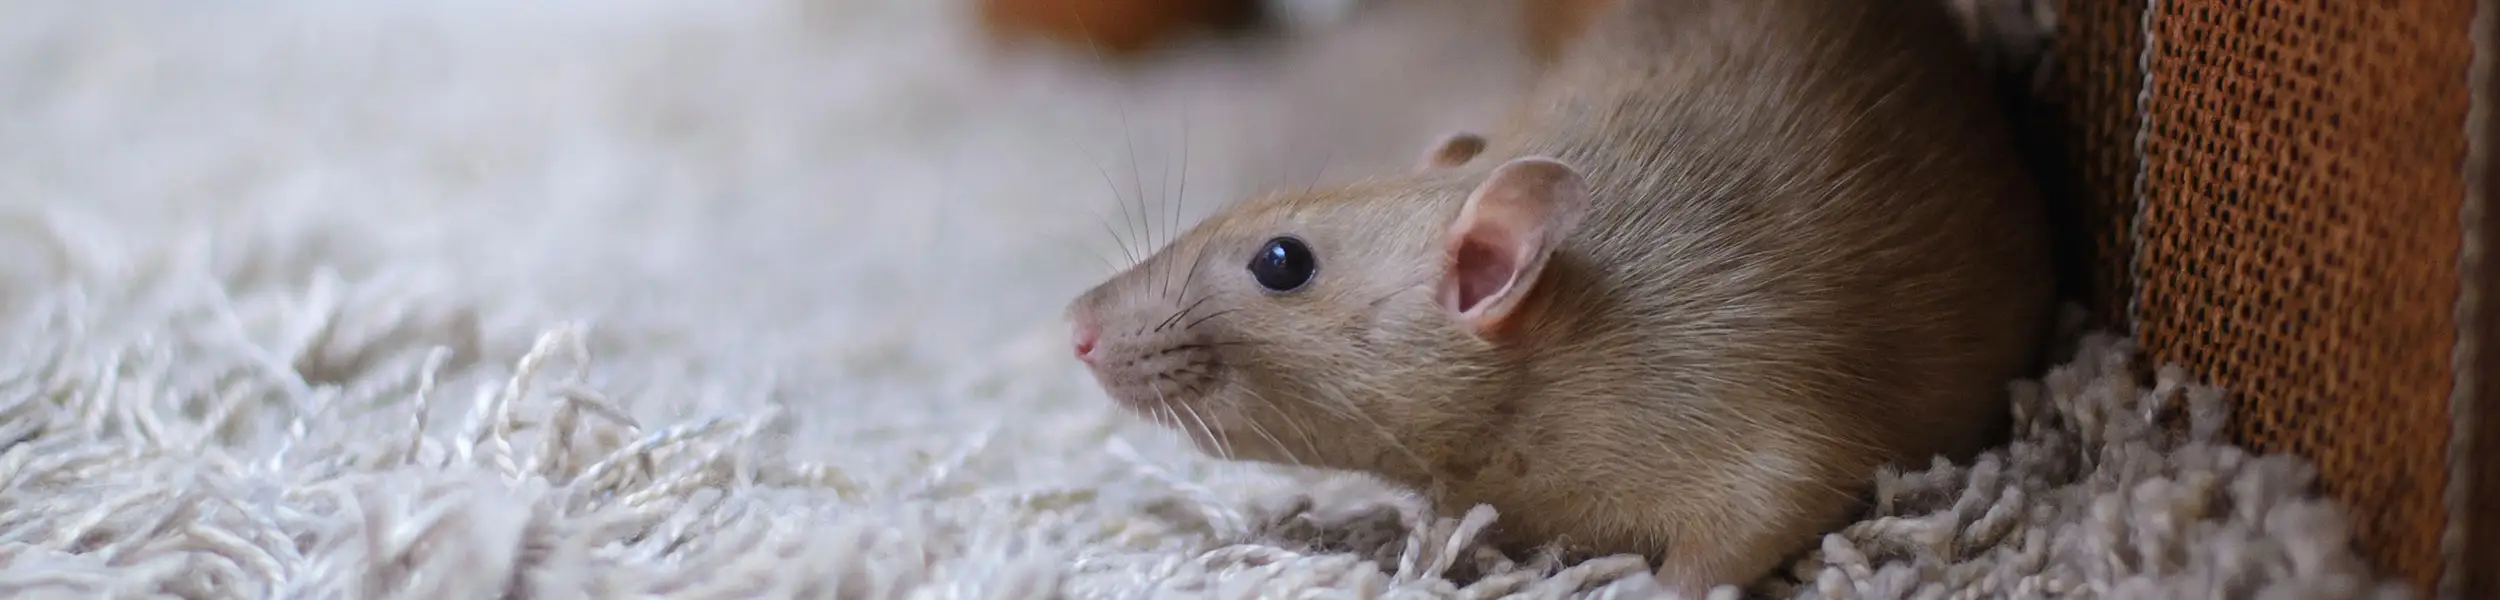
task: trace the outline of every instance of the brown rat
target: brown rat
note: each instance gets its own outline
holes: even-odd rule
[[[1919,467],[1935,455],[1968,456],[2004,430],[2008,382],[2026,374],[2048,329],[2053,292],[2041,208],[1999,111],[1940,4],[1932,0],[1617,0],[1592,19],[1508,124],[1489,136],[1451,135],[1425,153],[1419,170],[1342,186],[1265,195],[1228,207],[1071,303],[1076,349],[1112,399],[1226,457],[1363,471],[1422,490],[1449,512],[1485,502],[1500,510],[1496,539],[1513,546],[1555,543],[1586,553],[1639,552],[1655,559],[1662,583],[1688,593],[1754,580],[1849,518],[1885,462]]]

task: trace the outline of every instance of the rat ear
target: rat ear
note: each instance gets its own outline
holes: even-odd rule
[[[1419,161],[1418,170],[1426,170],[1453,167],[1463,165],[1473,159],[1485,149],[1487,142],[1478,134],[1461,131],[1446,134],[1434,143]]]
[[[1442,305],[1473,326],[1480,336],[1507,330],[1523,300],[1530,294],[1551,254],[1577,229],[1591,205],[1584,177],[1572,167],[1551,158],[1532,156],[1512,160],[1492,170],[1485,181],[1472,192],[1447,233],[1443,275],[1437,294]]]

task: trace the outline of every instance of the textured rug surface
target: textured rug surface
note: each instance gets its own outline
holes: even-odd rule
[[[1216,462],[1112,409],[1066,356],[1058,310],[1127,246],[1152,241],[1232,196],[1402,165],[1430,134],[1486,116],[1517,65],[1444,32],[1486,26],[1463,18],[1374,21],[1271,61],[1210,55],[1186,68],[1112,76],[1025,54],[986,54],[956,31],[952,5],[922,0],[556,0],[522,3],[475,0],[18,0],[0,3],[0,421],[0,598],[470,598],[1641,597],[1653,591],[1637,561],[1499,557],[1472,542],[1496,514],[1437,520],[1402,494],[1356,478]],[[2307,498],[2308,466],[2216,443],[2224,399],[2169,376],[2139,385],[2124,346],[2089,337],[2046,380],[2011,387],[2020,418],[2012,446],[1971,463],[1882,476],[1879,506],[1757,592],[1802,597],[2353,597],[2392,595],[2347,550],[2338,509]]]

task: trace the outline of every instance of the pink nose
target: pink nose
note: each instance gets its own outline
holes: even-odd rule
[[[1079,360],[1090,364],[1094,358],[1093,351],[1097,345],[1099,329],[1087,320],[1079,319],[1072,322],[1072,337],[1074,353]]]

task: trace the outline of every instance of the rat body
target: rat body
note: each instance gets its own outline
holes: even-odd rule
[[[2043,212],[2008,130],[1946,14],[1935,0],[1618,0],[1590,21],[1511,120],[1490,135],[1454,134],[1432,147],[1416,171],[1330,188],[1262,195],[1219,211],[1143,261],[1080,295],[1069,308],[1077,352],[1111,398],[1140,415],[1187,433],[1201,449],[1232,458],[1362,471],[1421,490],[1453,514],[1483,502],[1501,511],[1494,538],[1511,547],[1553,543],[1581,553],[1639,552],[1656,561],[1662,584],[1687,593],[1752,581],[1850,518],[1884,463],[1920,466],[1936,455],[1968,456],[2004,431],[2009,381],[2026,375],[2049,328],[2053,294]]]

